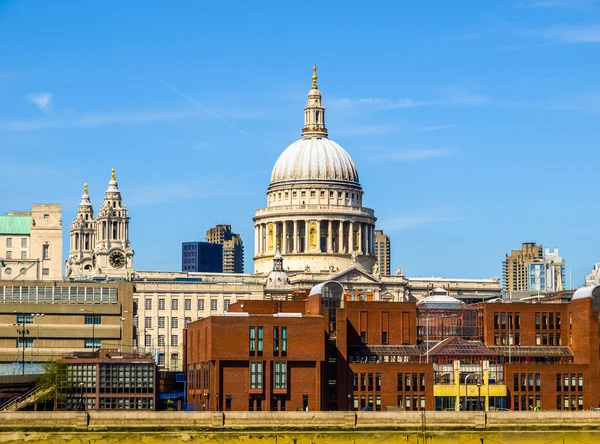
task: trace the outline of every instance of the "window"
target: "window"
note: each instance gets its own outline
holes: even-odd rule
[[[543,312],[545,313],[542,313],[542,329],[546,330],[547,328],[548,330],[548,324],[547,313]]]
[[[578,391],[583,391],[583,374],[578,374]]]
[[[211,299],[211,311],[217,311],[217,303],[218,303],[217,299]]]
[[[178,310],[178,299],[172,299],[171,304],[171,309],[174,310]]]
[[[43,217],[45,220],[49,219],[49,214],[44,214]]]
[[[376,373],[375,376],[375,389],[376,391],[380,391],[381,389],[381,375],[380,373]]]
[[[261,326],[257,327],[257,351],[259,356],[262,356],[263,348],[263,327],[259,327]]]
[[[166,305],[165,304],[165,300],[166,299],[162,298],[158,300],[158,309],[161,310],[165,310]]]
[[[286,356],[287,354],[287,327],[281,327],[281,350],[282,356]]]
[[[139,316],[135,315],[133,317],[133,327],[137,328],[138,326],[138,317]]]
[[[150,347],[152,344],[152,339],[150,334],[146,334],[145,337],[144,342],[144,346],[146,347]]]
[[[159,318],[158,316],[158,328],[165,328],[165,318],[164,316],[160,316]]]
[[[42,258],[42,259],[47,260],[49,259],[49,245],[43,245]]]
[[[145,328],[152,328],[152,318],[150,317],[145,317]]]
[[[535,329],[540,329],[540,313],[538,312],[539,313],[535,313]]]
[[[549,313],[548,318],[549,316],[549,329],[554,329],[554,313]]]
[[[33,315],[29,314],[18,314],[16,323],[19,324],[31,324],[34,322],[34,318]]]
[[[27,259],[27,251],[21,251],[21,259]]]
[[[420,380],[420,385],[419,383],[420,391],[425,391],[425,373],[421,373],[419,374]]]
[[[251,375],[250,388],[253,389],[262,389],[262,385],[263,363],[261,362],[250,362],[250,370]]]
[[[366,391],[366,375],[365,373],[361,373],[360,376],[360,390],[362,391]]]
[[[101,339],[85,339],[84,343],[84,347],[87,348],[100,348],[101,346]]]
[[[101,315],[97,314],[93,314],[89,315],[85,315],[85,318],[84,323],[87,325],[93,325],[91,324],[99,325],[103,322],[102,321]]]
[[[255,350],[256,331],[255,327],[250,327],[249,330],[249,351],[250,355],[254,355],[255,351]]]
[[[146,298],[145,301],[145,310],[152,310],[152,299]]]
[[[358,373],[354,373],[353,376],[353,391],[358,391],[358,380],[359,376]]]
[[[203,311],[205,309],[204,306],[204,299],[198,299],[198,309],[199,311]]]
[[[230,299],[224,299],[224,310],[227,311],[229,307],[230,303]]]
[[[42,275],[47,276],[49,276],[50,272],[49,274],[49,268],[43,268],[42,271]]]
[[[367,379],[368,385],[368,391],[373,391],[373,373],[368,373]]]
[[[184,302],[184,309],[187,310],[191,310],[191,299],[185,299]]]
[[[541,345],[541,335],[538,333],[536,333],[536,345]]]
[[[383,333],[382,331],[382,344],[387,344],[388,342],[388,332],[384,331]]]
[[[10,275],[12,273],[12,269],[9,267],[4,270],[5,274]]]
[[[556,323],[556,329],[561,329],[561,313],[559,312],[558,311],[555,315]]]
[[[6,251],[6,258],[8,259],[12,259],[12,251]]]
[[[506,313],[502,312],[504,313],[501,313],[501,329],[506,329]]]
[[[541,375],[540,373],[536,373],[535,376],[535,391],[540,391],[541,389]]]
[[[515,315],[515,329],[520,329],[520,312],[516,312]]]
[[[165,345],[165,335],[158,335],[158,346],[160,347],[164,347]]]
[[[193,321],[191,317],[185,317],[184,322],[184,327],[186,327],[187,329],[188,324]]]
[[[275,389],[287,389],[287,362],[275,362]]]
[[[178,327],[178,318],[176,317],[172,317],[171,320],[171,328],[173,329],[177,329]]]
[[[28,244],[28,239],[26,238],[21,238],[21,248],[27,248]]]
[[[12,238],[6,238],[6,248],[12,248]]]
[[[172,335],[171,338],[171,346],[177,346],[179,345],[178,336],[179,335]]]
[[[278,356],[279,352],[279,327],[274,327],[273,330],[273,350],[274,356]]]
[[[34,346],[34,339],[32,338],[28,338],[18,337],[17,340],[17,345],[16,343],[17,348],[33,348]]]

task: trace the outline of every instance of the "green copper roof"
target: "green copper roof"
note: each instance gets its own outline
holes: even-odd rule
[[[30,235],[32,220],[31,216],[9,216],[5,215],[0,217],[0,235],[16,234],[26,235]]]

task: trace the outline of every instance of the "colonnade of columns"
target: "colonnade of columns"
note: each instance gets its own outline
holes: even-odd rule
[[[374,255],[374,224],[367,222],[360,222],[337,219],[296,219],[282,222],[261,223],[255,224],[255,255],[259,256],[275,252],[279,247],[281,254],[292,254],[308,252],[320,253],[347,254],[354,252],[364,255]]]

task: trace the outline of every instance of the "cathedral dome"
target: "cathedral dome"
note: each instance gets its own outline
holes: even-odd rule
[[[326,138],[311,137],[301,139],[291,144],[279,157],[273,169],[271,177],[271,186],[281,182],[298,181],[325,181],[348,182],[359,186],[359,177],[354,163],[348,153],[338,144]]]

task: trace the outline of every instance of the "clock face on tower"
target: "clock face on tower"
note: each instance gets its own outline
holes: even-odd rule
[[[109,264],[114,268],[122,268],[125,264],[125,257],[122,252],[118,251],[114,251],[116,252],[111,253],[109,257]]]

